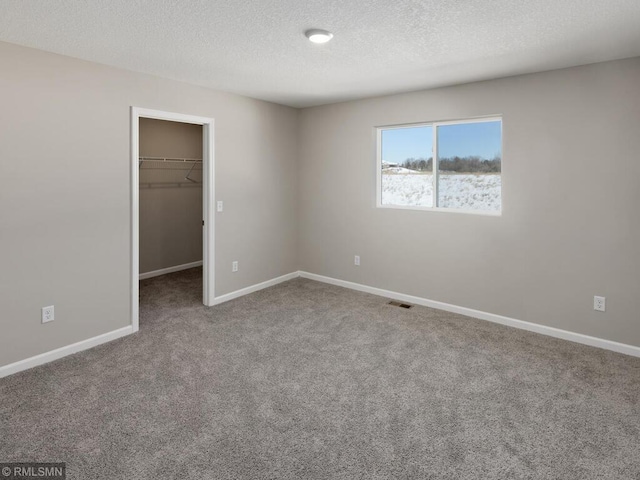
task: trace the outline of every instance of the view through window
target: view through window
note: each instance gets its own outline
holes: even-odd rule
[[[378,128],[378,155],[380,163],[379,206],[406,208],[442,209],[474,212],[500,213],[502,206],[501,191],[502,127],[500,118],[485,119],[449,122],[439,122]]]

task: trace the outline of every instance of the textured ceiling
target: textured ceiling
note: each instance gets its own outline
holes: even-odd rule
[[[298,107],[512,75],[640,55],[640,0],[225,0],[0,0],[0,40],[272,101]],[[326,45],[311,44],[302,33],[313,26],[333,31],[335,38]]]

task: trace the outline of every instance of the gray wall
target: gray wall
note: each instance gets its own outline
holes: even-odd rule
[[[640,215],[640,130],[640,58],[570,69],[304,109],[300,117],[299,162],[299,267],[306,271],[634,345],[640,345]],[[504,141],[503,162],[503,213],[501,217],[375,208],[375,143],[374,126],[434,120],[460,119],[493,114],[503,114]],[[601,313],[592,310],[594,294],[607,296],[607,312]],[[353,266],[353,254],[360,254],[362,266]]]
[[[0,42],[0,305],[0,366],[130,325],[130,105],[215,118],[216,198],[225,201],[225,212],[216,215],[216,296],[300,269],[640,346],[640,256],[639,187],[640,58],[440,89],[299,110]],[[503,214],[499,217],[375,208],[375,125],[463,118],[489,114],[504,115]],[[40,307],[56,305],[56,321],[41,325]],[[607,313],[592,311],[594,294],[607,296]],[[240,272],[231,274],[231,261],[240,260]],[[353,267],[353,254],[362,256],[362,267]]]
[[[146,161],[140,166],[139,216],[140,273],[144,273],[203,260],[202,259],[202,183],[191,183],[184,178],[194,163],[165,163]],[[202,159],[203,128],[199,125],[141,118],[139,126],[139,148],[141,156]],[[196,165],[188,177],[202,182],[202,165]]]
[[[225,211],[216,217],[216,296],[297,270],[295,185],[296,181],[297,110],[290,108],[146,75],[131,72],[0,42],[0,270],[0,366],[130,325],[130,106],[136,106],[215,118],[216,197],[225,201]],[[40,308],[55,303],[56,321],[44,325],[40,324]],[[231,261],[240,260],[240,272],[231,273]]]

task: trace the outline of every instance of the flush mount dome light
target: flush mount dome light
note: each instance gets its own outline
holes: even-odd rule
[[[320,44],[325,43],[329,41],[333,38],[333,34],[328,31],[320,29],[310,29],[305,32],[305,35],[311,42]]]

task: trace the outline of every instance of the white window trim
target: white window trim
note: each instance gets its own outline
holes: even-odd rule
[[[433,162],[433,193],[434,203],[437,203],[438,187],[437,178],[439,174],[438,169],[437,140],[437,126],[473,123],[500,122],[501,138],[501,151],[502,157],[504,150],[504,139],[502,119],[502,115],[492,115],[483,117],[469,118],[458,120],[423,122],[377,126],[375,127],[376,133],[376,207],[386,209],[394,209],[424,211],[447,213],[455,213],[490,216],[502,216],[502,201],[500,211],[476,210],[471,210],[454,208],[438,207],[414,206],[392,205],[382,204],[382,130],[389,130],[416,127],[433,127],[433,150],[432,154]],[[501,171],[501,198],[504,184],[504,178]]]

